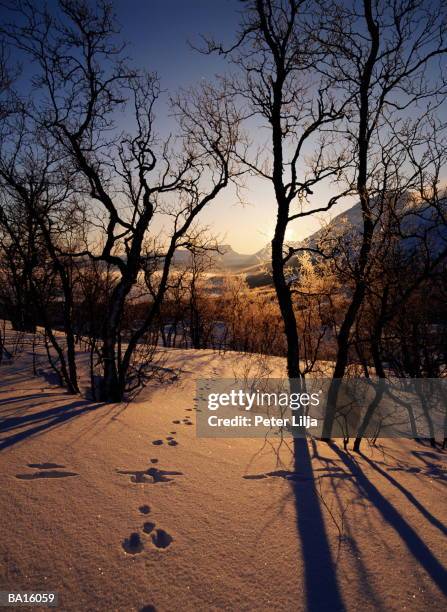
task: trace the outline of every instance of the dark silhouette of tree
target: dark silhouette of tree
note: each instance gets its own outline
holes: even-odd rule
[[[79,393],[78,387],[75,348],[73,277],[70,258],[64,257],[60,250],[73,248],[82,220],[77,202],[72,199],[73,177],[60,166],[61,154],[59,148],[52,147],[40,130],[29,129],[25,108],[19,107],[4,124],[0,138],[0,189],[3,200],[0,215],[0,226],[8,240],[9,247],[5,252],[16,256],[16,266],[9,265],[13,281],[10,285],[15,291],[18,299],[22,290],[22,299],[16,300],[21,318],[21,328],[27,331],[35,331],[36,320],[40,320],[57,355],[59,367],[50,361],[71,393]],[[55,321],[53,302],[61,303],[65,350],[54,331]],[[12,314],[12,322],[18,316]]]
[[[166,290],[171,263],[176,248],[190,241],[189,234],[200,211],[226,187],[236,169],[230,158],[238,135],[239,119],[229,98],[220,95],[209,86],[184,93],[173,102],[179,125],[179,137],[160,141],[155,131],[154,108],[161,93],[158,76],[131,69],[124,61],[123,46],[116,42],[118,34],[111,5],[105,2],[94,8],[89,2],[61,0],[53,11],[26,1],[16,3],[14,23],[6,26],[6,36],[12,45],[31,60],[36,68],[34,105],[27,111],[33,120],[64,155],[64,163],[69,164],[83,184],[77,189],[96,229],[105,238],[99,247],[97,236],[87,235],[85,248],[65,254],[101,260],[115,268],[117,281],[109,299],[103,323],[101,353],[103,368],[102,399],[119,402],[123,397],[135,349],[155,320]],[[116,350],[120,342],[120,327],[127,300],[139,276],[155,260],[162,262],[160,280],[146,317],[131,333],[124,351]],[[157,217],[164,217],[163,251],[147,254],[148,231]],[[132,133],[122,132],[116,122],[117,113],[125,108],[132,114],[134,129]]]
[[[338,348],[325,419],[323,437],[329,439],[332,429],[340,380],[344,377],[348,363],[351,333],[367,291],[372,249],[376,230],[380,225],[377,211],[385,194],[393,190],[393,176],[389,167],[400,168],[424,147],[424,125],[430,122],[445,97],[445,85],[438,61],[447,52],[447,27],[443,16],[446,7],[444,2],[434,4],[426,0],[409,1],[403,0],[391,4],[365,0],[347,2],[320,2],[321,13],[316,35],[323,47],[329,52],[318,66],[338,93],[350,101],[344,133],[355,161],[347,178],[352,190],[358,194],[362,211],[362,238],[354,269],[355,281],[352,294],[337,335]]]
[[[300,341],[292,293],[293,275],[288,269],[296,250],[286,241],[286,233],[290,223],[315,213],[328,210],[346,194],[341,192],[331,198],[325,205],[305,210],[313,189],[322,181],[337,177],[347,162],[343,151],[335,153],[332,140],[323,136],[322,131],[342,116],[344,103],[337,104],[330,92],[319,80],[315,83],[315,65],[321,58],[319,47],[311,34],[312,3],[305,0],[248,0],[243,3],[244,9],[238,38],[231,48],[225,49],[214,41],[207,41],[205,52],[224,54],[235,68],[234,77],[228,77],[226,89],[242,103],[246,117],[260,121],[262,126],[268,128],[270,141],[267,147],[267,154],[263,151],[253,152],[246,148],[238,151],[238,158],[252,174],[270,182],[274,190],[276,205],[276,223],[271,248],[272,275],[287,341],[287,371],[290,379],[303,378],[303,372],[300,366]],[[307,146],[313,146],[315,151],[312,161],[306,160]]]

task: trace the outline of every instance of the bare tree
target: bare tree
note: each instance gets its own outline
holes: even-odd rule
[[[2,264],[1,268],[0,301],[3,312],[3,316],[7,316],[11,321],[13,328],[17,330],[35,332],[35,320],[30,285],[30,274],[37,261],[37,248],[35,238],[35,223],[28,213],[18,204],[15,208],[15,214],[6,214],[10,204],[6,193],[2,189],[0,205],[0,243]],[[10,135],[9,119],[14,113],[14,97],[12,91],[12,85],[15,75],[12,69],[5,45],[1,43],[0,50],[0,109],[2,150],[5,138]]]
[[[295,277],[287,272],[295,252],[293,246],[287,244],[286,233],[290,223],[319,211],[328,210],[346,194],[340,192],[322,206],[306,208],[315,185],[325,180],[336,179],[345,163],[344,152],[334,150],[332,140],[323,136],[322,130],[342,116],[344,103],[339,104],[331,97],[330,90],[321,83],[315,70],[315,65],[321,59],[319,49],[310,33],[310,22],[313,4],[307,0],[246,0],[239,35],[233,46],[228,49],[208,40],[206,51],[225,54],[236,69],[234,76],[229,78],[229,90],[243,103],[246,117],[257,121],[269,130],[270,141],[267,156],[259,149],[255,154],[246,149],[239,153],[239,158],[251,173],[270,182],[275,194],[277,215],[272,247],[272,275],[287,341],[287,371],[290,379],[302,378],[304,374],[300,366],[300,342],[291,288]],[[306,149],[311,146],[316,150],[311,160],[306,158]]]
[[[129,68],[124,61],[123,46],[115,42],[117,31],[111,5],[103,2],[95,9],[89,2],[60,0],[56,10],[41,9],[25,0],[15,4],[21,18],[5,28],[8,40],[23,53],[27,54],[36,66],[39,105],[29,111],[35,121],[65,154],[65,162],[70,164],[84,185],[80,192],[90,213],[90,219],[104,238],[100,247],[96,236],[86,236],[86,248],[67,254],[104,261],[116,270],[117,282],[110,296],[103,327],[101,352],[103,367],[102,398],[109,401],[120,401],[125,391],[127,375],[136,346],[149,329],[159,311],[166,289],[174,251],[185,242],[198,214],[228,183],[236,169],[230,160],[238,134],[239,119],[231,100],[206,86],[178,97],[173,104],[178,116],[179,138],[162,141],[155,132],[154,106],[161,94],[158,77]],[[126,302],[139,276],[154,260],[162,261],[160,280],[146,317],[128,339],[124,352],[116,351],[120,338],[120,326]],[[162,250],[152,254],[145,253],[149,229],[161,216],[164,220]],[[134,133],[122,132],[116,122],[117,111],[125,108],[133,113]]]
[[[0,225],[9,238],[10,247],[20,256],[22,274],[28,297],[22,309],[27,317],[33,317],[33,327],[27,331],[34,331],[37,313],[56,352],[60,366],[59,375],[71,393],[79,393],[75,352],[75,332],[73,322],[73,279],[70,259],[61,255],[61,249],[72,249],[77,235],[80,217],[77,202],[72,200],[73,179],[61,166],[60,151],[52,147],[40,130],[28,129],[26,110],[20,108],[12,115],[2,131],[0,143],[0,186],[2,190],[3,204],[0,213]],[[65,351],[52,329],[55,325],[54,306],[49,301],[48,284],[55,276],[59,280],[55,289],[62,297],[56,296],[56,304],[62,304],[62,319],[66,349]],[[48,281],[45,287],[41,285],[44,278]],[[42,264],[47,270],[42,275]],[[21,283],[15,282],[15,288],[19,287]],[[9,267],[13,275],[15,268]]]
[[[442,278],[445,274],[447,236],[446,227],[438,237],[438,246],[430,244],[429,235],[433,238],[439,224],[435,225],[432,219],[425,231],[425,239],[416,242],[410,252],[405,250],[405,239],[399,237],[399,247],[388,253],[380,265],[381,274],[377,276],[375,283],[368,288],[369,299],[367,308],[369,312],[370,330],[365,339],[370,348],[375,374],[382,379],[396,376],[403,379],[408,378],[414,380],[413,391],[418,392],[417,379],[424,378],[434,379],[445,377],[445,357],[443,349],[445,342],[445,327],[443,320]],[[365,413],[354,443],[354,450],[359,451],[361,442],[376,408],[371,404]],[[431,445],[436,445],[433,424],[424,393],[418,393],[422,410],[430,436]],[[407,406],[413,436],[418,437],[412,408]]]
[[[434,116],[445,96],[445,86],[438,60],[443,58],[447,50],[447,27],[443,16],[446,7],[443,1],[435,6],[427,0],[402,0],[392,3],[368,0],[346,2],[321,2],[321,19],[316,30],[319,41],[329,51],[318,67],[338,93],[349,100],[349,110],[344,128],[339,127],[353,154],[353,164],[346,175],[350,189],[358,194],[362,212],[362,235],[354,268],[355,276],[353,291],[337,336],[338,349],[325,419],[323,437],[330,438],[335,411],[339,382],[345,374],[348,363],[351,332],[366,294],[375,232],[379,227],[381,201],[394,189],[392,169],[401,168],[419,151],[429,148],[418,136]]]

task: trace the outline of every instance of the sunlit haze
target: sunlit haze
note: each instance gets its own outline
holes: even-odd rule
[[[114,4],[118,20],[121,24],[124,38],[129,44],[128,53],[137,65],[159,74],[165,94],[157,110],[158,129],[168,132],[171,126],[167,111],[169,95],[173,95],[178,88],[191,86],[203,79],[212,80],[216,74],[221,74],[229,68],[222,59],[214,55],[202,55],[192,47],[200,43],[200,36],[213,36],[220,41],[227,43],[234,39],[238,27],[240,4],[237,0],[223,0],[212,2],[208,0],[154,0],[144,3],[134,3],[123,0],[117,0]],[[220,194],[213,203],[202,212],[200,220],[221,243],[231,245],[235,251],[242,253],[253,253],[261,249],[271,240],[276,216],[276,206],[272,185],[266,180],[250,177],[245,182],[246,187],[240,195],[243,203],[231,186]],[[331,218],[356,201],[352,200],[340,204],[326,215],[310,216],[291,224],[286,240],[295,241],[301,240],[318,229],[323,219]],[[328,184],[320,188],[312,201],[312,207],[316,208],[323,205],[334,192]],[[259,137],[265,142],[269,135],[266,131]]]

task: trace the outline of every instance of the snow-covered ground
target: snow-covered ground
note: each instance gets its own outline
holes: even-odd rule
[[[366,445],[364,457],[349,455],[319,442],[301,444],[299,473],[291,473],[292,457],[289,448],[253,439],[199,439],[195,435],[196,378],[232,376],[242,357],[235,354],[218,355],[211,351],[169,350],[167,363],[182,370],[179,381],[148,388],[130,405],[99,405],[68,395],[43,374],[31,376],[29,345],[13,364],[0,365],[0,590],[56,590],[63,610],[158,610],[162,611],[193,610],[444,610],[447,590],[447,554],[446,453],[411,441],[383,441],[374,449]]]

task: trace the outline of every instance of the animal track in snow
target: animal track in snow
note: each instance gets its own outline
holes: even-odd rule
[[[145,470],[121,470],[117,469],[116,472],[123,475],[130,475],[131,482],[138,483],[165,483],[173,480],[172,476],[184,475],[179,471],[161,470],[154,467],[150,467]],[[172,544],[173,538],[168,532],[161,528],[157,528],[155,522],[151,521],[145,521],[142,526],[143,533],[149,536],[154,547],[160,549],[166,549]],[[125,538],[121,544],[123,549],[127,554],[132,555],[141,553],[144,549],[144,541],[139,532],[132,532],[129,537]],[[147,504],[142,504],[138,509],[142,515],[147,515],[151,513],[151,507]],[[173,438],[168,437],[169,443],[176,442]],[[151,459],[151,462],[159,460],[157,459]]]
[[[174,479],[168,477],[171,476],[183,475],[183,473],[179,471],[160,470],[154,467],[151,467],[146,470],[116,470],[118,474],[125,475],[129,475],[132,483],[143,483],[153,484],[170,482]]]
[[[292,471],[284,470],[276,470],[276,471],[265,473],[249,475],[244,475],[243,478],[249,480],[259,480],[269,478],[282,478],[286,480],[293,481],[302,481],[313,480],[313,477],[300,474]]]
[[[62,478],[78,476],[80,475],[75,472],[54,468],[65,468],[65,466],[60,464],[45,462],[47,463],[30,463],[26,466],[38,471],[22,474],[18,474],[14,477],[21,480],[50,479],[48,478]]]
[[[169,482],[173,480],[173,478],[168,478],[168,476],[174,476],[183,475],[183,473],[179,471],[160,470],[156,468],[148,468],[147,472],[153,479],[153,483],[165,482]]]
[[[50,469],[61,468],[65,468],[65,466],[60,464],[48,462],[44,462],[46,463],[31,463],[27,464],[28,467],[36,469],[40,469],[45,470]]]
[[[130,536],[123,541],[122,546],[126,553],[134,555],[142,552],[144,548],[144,544],[139,533],[133,531]]]
[[[151,521],[147,521],[143,523],[142,529],[145,535],[150,535],[152,544],[157,548],[164,549],[170,546],[173,541],[173,539],[171,535],[163,529],[159,528],[156,528],[156,523]],[[129,537],[124,539],[122,546],[127,554],[137,554],[143,551],[144,547],[144,542],[141,536],[138,532],[132,532]],[[148,508],[148,506],[144,506],[143,508]]]
[[[151,537],[154,545],[158,548],[164,549],[170,546],[173,541],[172,536],[162,529],[156,529],[155,533],[152,533]]]

